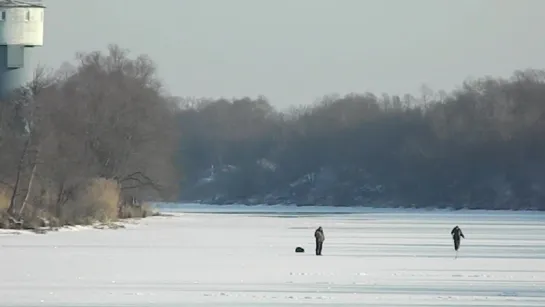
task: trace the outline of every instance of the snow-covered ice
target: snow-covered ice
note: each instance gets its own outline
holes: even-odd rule
[[[17,234],[0,232],[0,306],[312,306],[428,306],[545,306],[545,214],[532,212],[502,212],[387,210],[368,210],[347,214],[333,214],[332,209],[301,207],[221,207],[222,213],[212,207],[186,206],[172,216],[149,218],[117,230],[81,229],[77,231],[59,231],[43,235],[28,233]],[[313,232],[320,224],[324,229],[326,238],[322,258],[313,254],[314,243]],[[450,230],[458,224],[466,235],[457,260],[453,249]],[[295,246],[303,246],[307,253],[295,254]]]

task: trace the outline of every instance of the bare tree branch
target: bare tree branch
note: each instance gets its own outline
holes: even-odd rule
[[[139,171],[130,174],[120,179],[115,178],[119,183],[123,184],[127,182],[132,182],[132,186],[123,186],[122,188],[123,190],[140,188],[145,186],[149,186],[158,191],[162,191],[162,187],[158,184],[154,182],[151,178],[147,176],[143,173]]]

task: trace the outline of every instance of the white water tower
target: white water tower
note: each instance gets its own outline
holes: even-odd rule
[[[26,81],[26,76],[25,65],[31,55],[31,48],[43,46],[44,30],[44,19],[45,7],[42,0],[29,0],[25,1],[9,0],[0,0],[0,99],[6,98],[12,90],[22,87]]]

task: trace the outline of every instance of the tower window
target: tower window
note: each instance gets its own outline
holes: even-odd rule
[[[30,11],[26,11],[25,14],[25,21],[30,21]]]
[[[6,20],[6,11],[1,11],[0,16],[0,21],[2,21]]]

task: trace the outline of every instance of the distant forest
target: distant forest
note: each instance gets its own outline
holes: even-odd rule
[[[179,116],[181,138],[178,159],[182,179],[181,200],[223,204],[233,203],[262,204],[293,203],[307,205],[495,209],[545,209],[545,70],[516,71],[509,79],[489,78],[464,82],[456,91],[436,93],[423,87],[420,97],[380,95],[369,93],[327,97],[312,106],[294,108],[289,112],[278,112],[266,98],[226,100],[181,100]]]

